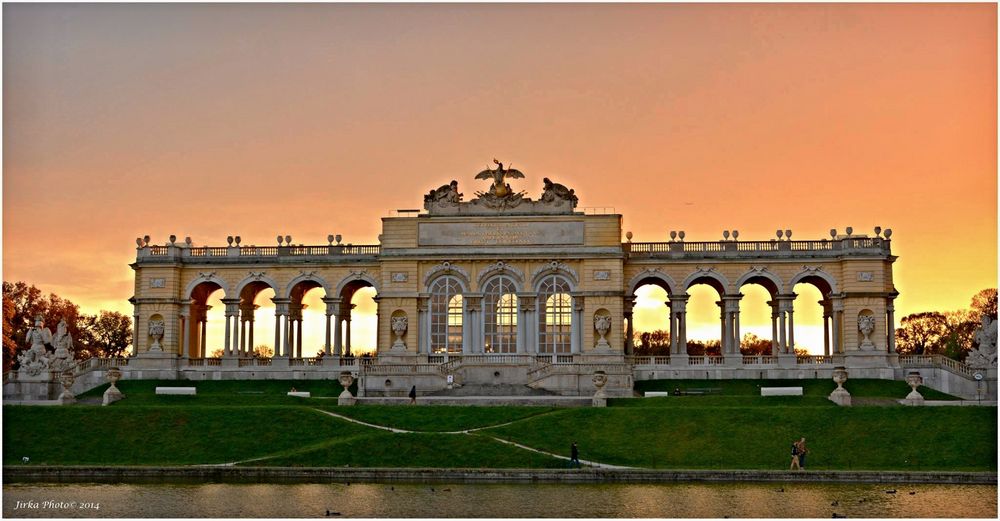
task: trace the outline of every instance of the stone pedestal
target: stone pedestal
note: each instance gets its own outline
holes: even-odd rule
[[[828,398],[839,406],[851,406],[852,402],[850,393],[845,389],[843,387],[843,383],[848,379],[848,374],[844,366],[840,366],[835,368],[833,372],[833,379],[838,387],[830,394]]]
[[[341,373],[338,379],[339,383],[342,385],[343,389],[342,393],[338,396],[338,406],[352,406],[356,404],[356,398],[350,393],[349,388],[353,383],[354,379],[353,375],[349,372],[346,371]]]
[[[607,395],[604,388],[608,380],[606,373],[602,371],[597,371],[592,378],[596,391],[592,399],[592,407],[607,407]]]
[[[905,405],[915,406],[924,405],[924,397],[916,390],[924,382],[919,372],[911,371],[906,377],[906,383],[911,386],[911,391],[903,401],[899,402]]]
[[[674,354],[670,355],[670,365],[673,366],[687,367],[689,364],[689,356],[686,352],[681,354]]]
[[[103,395],[102,405],[105,406],[125,398],[123,394],[116,386],[116,382],[121,378],[121,371],[116,367],[112,367],[107,371],[106,375],[110,383],[110,385]]]
[[[797,359],[796,354],[786,353],[777,355],[777,360],[779,368],[792,369],[797,368]]]
[[[170,369],[177,370],[180,358],[177,354],[161,352],[152,352],[150,351],[141,353],[133,357],[129,361],[129,369],[147,370],[152,369]]]

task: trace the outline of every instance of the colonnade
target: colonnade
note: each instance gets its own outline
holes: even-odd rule
[[[794,319],[794,302],[797,294],[776,294],[767,304],[771,307],[772,355],[794,355],[795,340]],[[823,355],[843,354],[845,350],[845,322],[843,297],[832,295],[818,302],[823,307]],[[720,307],[720,323],[721,355],[726,356],[735,356],[740,354],[741,339],[740,316],[740,304],[743,294],[723,294],[721,299],[715,303]],[[669,313],[670,354],[675,355],[685,355],[687,343],[687,304],[690,297],[687,293],[670,297],[666,303]],[[891,297],[887,302],[885,320],[886,328],[885,351],[890,354],[895,352],[895,338],[894,308]],[[630,355],[634,350],[633,299],[626,299],[624,310],[626,337],[625,352]]]
[[[253,357],[255,344],[255,313],[259,306],[238,298],[221,300],[225,306],[223,347],[223,358]],[[275,317],[274,356],[282,358],[300,358],[314,354],[303,351],[303,311],[307,306],[301,302],[286,298],[271,298],[275,305]],[[326,305],[325,320],[325,340],[323,349],[324,355],[351,356],[351,314],[356,305],[347,303],[342,298],[322,298]],[[206,352],[208,312],[213,306],[193,302],[182,305],[180,310],[181,352],[184,356],[195,358],[207,357],[211,354]]]

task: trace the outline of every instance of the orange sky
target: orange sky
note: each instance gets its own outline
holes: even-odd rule
[[[894,229],[898,318],[916,311],[965,308],[974,293],[997,282],[997,12],[992,4],[630,5],[114,5],[3,5],[3,278],[30,282],[81,304],[85,310],[114,309],[131,314],[133,238],[147,233],[159,244],[171,233],[205,244],[224,245],[226,235],[241,235],[246,243],[272,244],[277,233],[293,235],[295,242],[322,244],[329,233],[343,233],[346,242],[373,243],[388,209],[420,207],[422,193],[456,178],[467,195],[476,188],[472,176],[496,156],[527,173],[519,188],[538,191],[543,175],[576,189],[581,206],[612,206],[638,241],[665,240],[670,229],[686,229],[688,240],[716,240],[724,229],[740,229],[742,239],[769,239],[777,228],[792,228],[796,239],[824,238],[832,227],[868,233],[875,224]],[[709,296],[694,296],[692,337],[718,330],[718,316]],[[768,319],[751,320],[752,308],[743,319],[744,331]],[[820,322],[797,317],[797,330]]]

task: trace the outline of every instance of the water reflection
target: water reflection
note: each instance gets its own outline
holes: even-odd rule
[[[209,517],[232,518],[290,517],[324,517],[328,509],[345,517],[490,517],[513,518],[536,517],[668,517],[830,518],[834,512],[856,518],[997,517],[997,487],[977,485],[901,485],[716,483],[559,485],[555,484],[173,484],[47,484],[28,483],[3,485],[3,517]]]

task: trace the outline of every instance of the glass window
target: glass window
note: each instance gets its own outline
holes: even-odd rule
[[[517,301],[515,285],[511,278],[504,276],[500,276],[489,281],[484,287],[484,310],[485,316],[484,353],[517,353]]]
[[[539,288],[539,328],[538,353],[571,353],[572,298],[569,293],[570,285],[564,277],[557,275],[548,275],[542,282]]]
[[[431,351],[435,353],[462,353],[463,303],[461,292],[461,286],[455,278],[446,276],[437,279],[431,286],[430,291]]]

